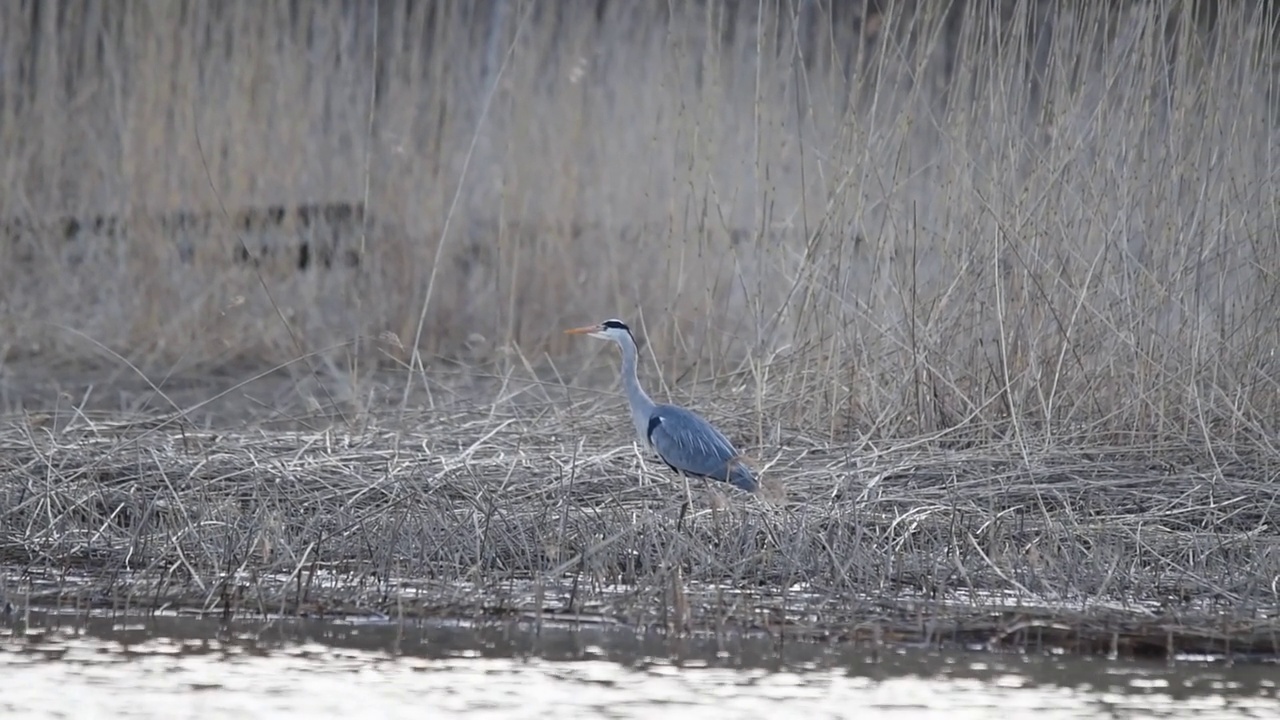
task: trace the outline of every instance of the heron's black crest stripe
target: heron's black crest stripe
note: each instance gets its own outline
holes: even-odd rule
[[[646,434],[646,438],[652,446],[652,436],[654,431],[661,423],[661,418],[659,414],[654,414],[649,421]]]
[[[610,319],[602,323],[602,327],[609,329],[621,329],[630,332],[629,327],[624,323],[618,320],[614,320]]]

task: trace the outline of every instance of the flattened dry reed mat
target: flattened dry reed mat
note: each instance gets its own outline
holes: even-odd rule
[[[1276,457],[1243,457],[1223,447],[1195,454],[1173,446],[1130,449],[1010,442],[956,451],[908,440],[852,449],[796,439],[763,465],[768,487],[758,495],[677,478],[591,417],[548,429],[546,421],[475,413],[441,415],[359,432],[196,431],[156,419],[79,420],[59,429],[32,418],[7,419],[0,437],[0,594],[9,606],[189,611],[223,614],[339,614],[603,623],[666,628],[673,632],[768,632],[780,638],[841,639],[872,643],[961,642],[997,647],[1062,647],[1090,652],[1280,654],[1280,541]]]

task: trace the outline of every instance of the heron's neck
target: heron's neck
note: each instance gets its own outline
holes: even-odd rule
[[[641,387],[637,376],[637,360],[638,352],[633,342],[625,341],[620,343],[622,355],[622,381],[629,401],[634,409],[650,410],[654,407],[654,403]]]

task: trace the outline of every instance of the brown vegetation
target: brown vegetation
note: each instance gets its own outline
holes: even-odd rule
[[[256,3],[213,3],[0,6],[0,217],[0,400],[44,414],[10,418],[0,463],[0,554],[29,572],[85,566],[105,589],[129,572],[214,605],[232,578],[301,577],[322,564],[360,577],[421,576],[495,592],[515,580],[575,583],[582,599],[619,580],[656,599],[682,581],[813,588],[812,608],[949,591],[1008,592],[1088,608],[1097,602],[1222,604],[1241,623],[1280,603],[1277,420],[1280,416],[1280,273],[1275,17],[1253,3],[1226,4],[1207,20],[1183,3],[1012,3],[998,19],[979,7],[941,17],[938,3],[888,3],[885,12],[828,18],[828,3],[719,4],[429,3]],[[606,354],[572,355],[559,329],[614,315],[641,330],[648,385],[723,422],[785,491],[783,500],[697,497],[683,517],[684,486],[643,471],[626,442],[619,397],[584,399],[580,386],[612,383]],[[212,408],[173,384],[199,382],[276,422],[283,417],[307,436],[263,428],[206,438],[185,420],[105,440],[97,409],[171,413]],[[262,252],[317,229],[287,222],[259,234],[252,209],[335,204],[363,208],[325,236],[347,260],[299,269],[296,254]],[[289,378],[269,400],[237,387],[278,365]],[[67,230],[64,218],[113,218]],[[177,230],[159,217],[201,217]],[[198,424],[226,424],[234,409]]]

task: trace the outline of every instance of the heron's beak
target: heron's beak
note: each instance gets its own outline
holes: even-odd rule
[[[563,331],[567,334],[588,334],[600,332],[604,329],[599,325],[595,325],[589,326],[569,329]]]

